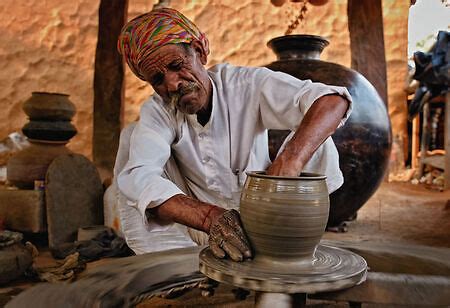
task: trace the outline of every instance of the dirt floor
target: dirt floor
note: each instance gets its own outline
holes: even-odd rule
[[[415,185],[407,183],[391,182],[393,183],[383,183],[376,192],[358,212],[357,219],[348,224],[348,233],[336,233],[326,232],[323,238],[333,240],[365,240],[375,242],[397,242],[450,248],[450,190],[443,191],[427,188],[423,185]]]
[[[444,191],[427,188],[422,185],[414,185],[407,183],[390,183],[384,182],[372,197],[358,212],[357,219],[347,224],[348,231],[344,233],[338,233],[326,232],[323,238],[329,240],[356,241],[368,241],[372,243],[390,243],[415,244],[450,248],[450,190]],[[140,307],[252,307],[254,302],[254,294],[250,294],[247,300],[239,301],[235,299],[231,287],[221,286],[212,298],[201,298],[199,290],[191,291],[180,297],[173,299],[154,298],[141,304]],[[9,284],[0,288],[0,307],[7,303],[12,297],[36,283],[22,280]],[[43,250],[41,254],[36,260],[37,266],[49,266],[55,263],[48,251]],[[327,307],[334,306],[345,307],[349,306],[335,303],[318,303],[314,301],[308,301],[308,307]],[[88,264],[88,268],[96,267],[101,264],[108,263],[108,258]],[[365,305],[363,307],[375,307]]]

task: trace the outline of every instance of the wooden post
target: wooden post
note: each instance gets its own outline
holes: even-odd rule
[[[347,10],[348,16],[348,23],[350,38],[351,56],[352,62],[351,67],[362,74],[372,83],[387,106],[387,79],[383,27],[382,4],[382,0],[348,0],[348,6]]]
[[[450,92],[446,92],[445,109],[445,130],[444,134],[445,142],[445,154],[444,175],[445,182],[444,186],[444,189],[449,189],[450,187]],[[450,52],[448,52],[449,56]]]
[[[95,60],[94,85],[94,110],[93,133],[93,159],[96,166],[103,168],[112,173],[118,146],[123,114],[124,82],[124,66],[122,58],[117,49],[117,40],[121,30],[127,18],[127,14],[128,0],[101,0],[99,8],[99,16],[98,37]]]
[[[429,147],[428,142],[430,134],[429,123],[429,119],[430,109],[429,102],[426,102],[423,107],[423,112],[422,110],[423,115],[422,126],[422,131],[420,147],[420,158],[419,162],[418,173],[417,174],[419,179],[423,176],[425,160],[427,153]]]
[[[412,124],[412,140],[411,161],[411,168],[416,170],[419,166],[418,161],[419,145],[420,135],[419,137],[420,130],[420,126],[419,128],[420,122],[420,116],[418,115],[413,119]]]

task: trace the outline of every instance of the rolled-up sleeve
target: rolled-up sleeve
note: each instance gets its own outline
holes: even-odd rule
[[[140,119],[131,136],[128,162],[118,176],[118,186],[121,192],[127,197],[129,205],[137,207],[146,225],[150,226],[145,213],[146,209],[158,206],[173,196],[179,194],[184,194],[174,183],[162,176],[165,165],[171,154],[171,144],[175,136],[174,128],[170,125],[170,115],[162,108],[157,108],[154,101],[150,100],[144,104],[141,110]],[[160,227],[164,227],[163,223],[156,221],[151,221],[151,229]]]
[[[348,91],[345,87],[333,86],[309,80],[300,80],[284,73],[278,72],[274,72],[267,70],[259,71],[258,78],[260,81],[260,93],[261,97],[257,98],[260,104],[261,115],[264,127],[271,129],[285,129],[296,130],[304,116],[315,101],[321,97],[327,95],[336,94],[342,96],[349,102],[349,106],[338,127],[344,125],[350,114],[352,109],[352,98]]]

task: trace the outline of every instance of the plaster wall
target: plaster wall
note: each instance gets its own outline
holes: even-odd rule
[[[32,91],[66,92],[77,108],[77,113],[73,121],[79,132],[69,143],[70,149],[91,157],[94,58],[97,38],[99,0],[74,0],[70,1],[56,0],[29,1],[25,0],[3,0],[0,9],[0,92],[0,140],[13,131],[18,131],[28,121],[21,108],[22,103],[30,96]],[[223,62],[227,62],[237,65],[262,66],[275,60],[275,56],[266,44],[271,38],[283,35],[295,11],[292,5],[287,4],[278,8],[270,4],[270,0],[200,0],[196,1],[172,0],[171,6],[181,11],[198,25],[209,36],[211,51],[208,66]],[[383,0],[385,40],[388,74],[389,106],[394,133],[404,135],[406,131],[405,112],[403,88],[406,75],[408,0]],[[350,62],[349,34],[347,28],[347,0],[335,0],[319,7],[309,5],[305,22],[293,32],[322,35],[331,41],[322,55],[321,59],[349,66]],[[137,119],[141,103],[153,92],[150,87],[132,75],[131,71],[126,67],[126,85],[124,118],[125,124]],[[141,0],[129,0],[129,19],[152,8],[157,1]]]

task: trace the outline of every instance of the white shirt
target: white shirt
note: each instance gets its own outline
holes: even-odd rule
[[[227,64],[220,64],[208,70],[213,88],[211,117],[204,127],[197,122],[196,115],[186,115],[171,108],[162,101],[161,97],[155,94],[142,106],[140,119],[131,136],[128,162],[118,176],[118,187],[127,198],[131,206],[137,207],[145,224],[149,223],[149,230],[165,228],[159,221],[146,221],[145,209],[158,206],[175,194],[185,194],[176,184],[162,176],[164,166],[171,156],[175,159],[189,189],[197,199],[227,208],[238,208],[240,193],[246,177],[245,172],[265,170],[270,163],[268,151],[267,129],[288,129],[295,131],[311,105],[320,97],[327,94],[337,93],[347,98],[351,102],[351,96],[345,88],[299,80],[289,75],[264,68],[253,68],[237,67]],[[342,185],[343,177],[339,167],[338,153],[331,137],[324,142],[305,166],[304,171],[319,173],[327,175],[327,185],[330,193]],[[351,111],[351,104],[340,125],[344,124]]]

